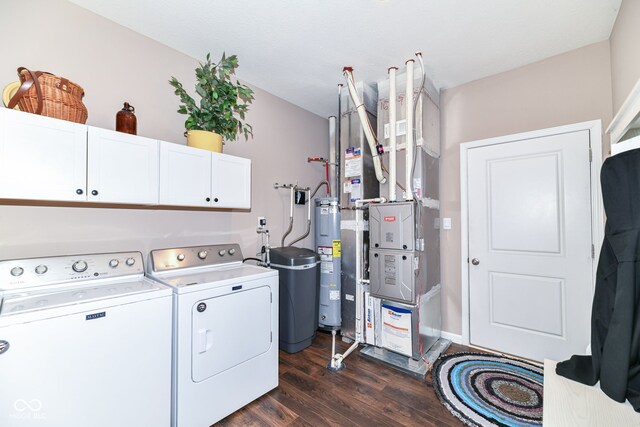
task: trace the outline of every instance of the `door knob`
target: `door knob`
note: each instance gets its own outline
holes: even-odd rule
[[[471,262],[472,264],[476,266],[480,264],[480,260],[476,258],[473,258]]]

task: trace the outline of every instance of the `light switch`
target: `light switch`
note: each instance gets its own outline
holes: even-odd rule
[[[442,218],[442,228],[445,230],[450,230],[452,227],[452,222],[451,218]]]

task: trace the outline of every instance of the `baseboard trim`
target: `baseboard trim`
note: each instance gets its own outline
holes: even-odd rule
[[[455,334],[444,331],[442,331],[441,334],[442,338],[448,339],[454,343],[459,344],[463,344],[463,342],[462,335],[458,334]]]

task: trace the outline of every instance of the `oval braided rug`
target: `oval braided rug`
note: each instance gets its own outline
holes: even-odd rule
[[[497,355],[474,353],[455,353],[442,355],[434,364],[432,373],[434,389],[440,400],[449,411],[464,423],[471,426],[541,426],[543,410],[543,368],[521,360]]]

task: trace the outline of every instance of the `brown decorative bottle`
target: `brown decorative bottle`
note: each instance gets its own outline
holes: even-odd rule
[[[128,103],[129,102],[124,102],[124,108],[116,114],[116,131],[137,135],[137,119],[134,113],[135,108]]]

